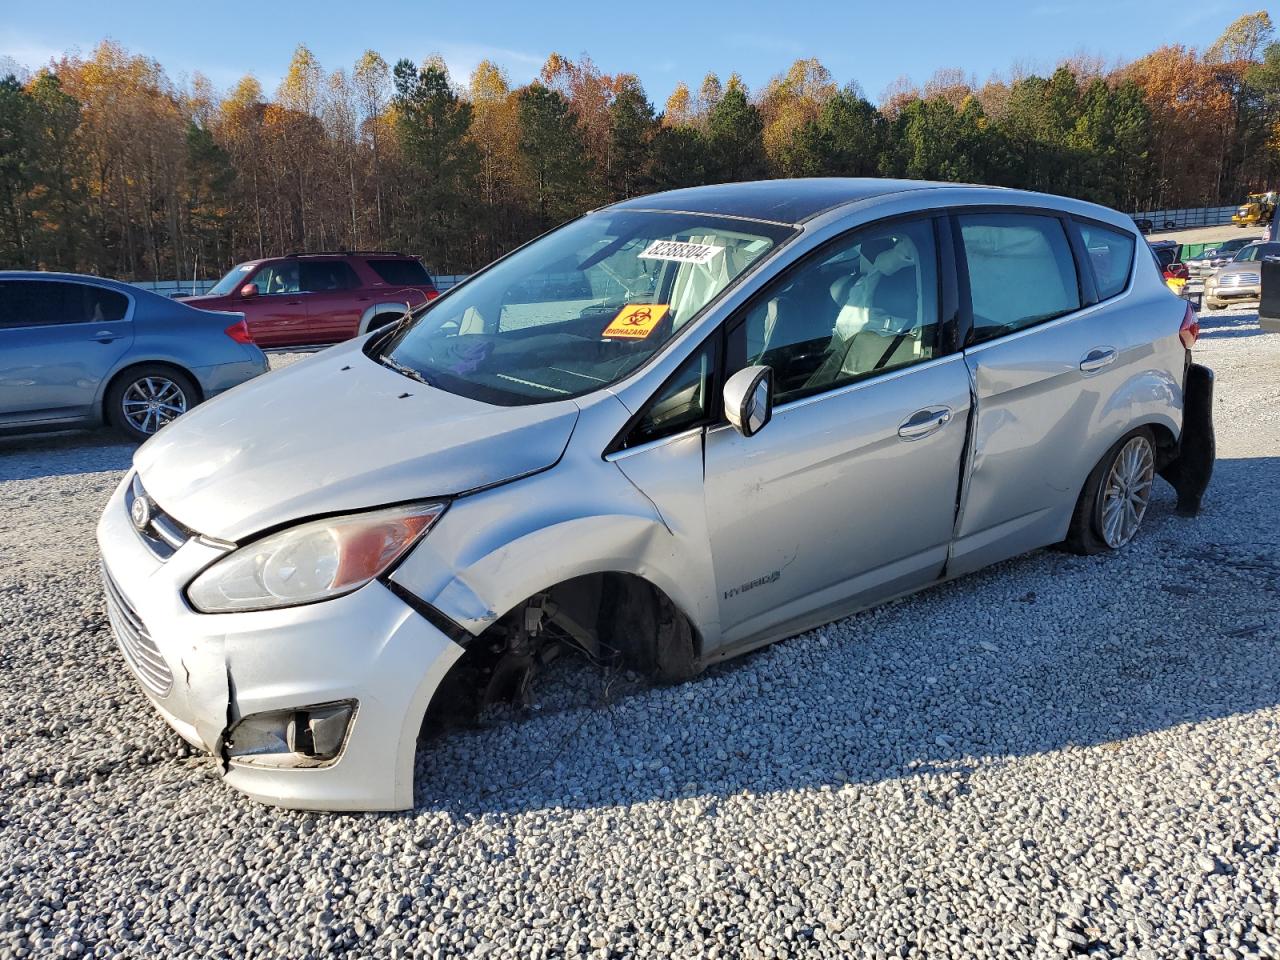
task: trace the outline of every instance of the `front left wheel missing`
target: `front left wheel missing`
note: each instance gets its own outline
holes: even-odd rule
[[[113,425],[132,440],[146,440],[197,403],[199,398],[197,390],[190,378],[174,369],[158,365],[145,365],[126,372],[110,388],[106,401],[108,416]]]

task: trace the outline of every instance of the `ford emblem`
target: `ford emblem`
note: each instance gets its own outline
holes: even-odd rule
[[[139,531],[144,531],[151,521],[151,507],[147,497],[140,496],[135,498],[130,509],[131,520],[135,528]]]

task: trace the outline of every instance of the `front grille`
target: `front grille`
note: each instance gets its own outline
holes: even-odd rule
[[[171,690],[173,680],[172,673],[141,619],[125,598],[104,566],[102,570],[108,616],[126,659],[142,683],[159,697],[166,697]]]
[[[1223,287],[1256,286],[1260,284],[1260,274],[1256,273],[1235,273],[1222,276],[1219,281],[1218,286]]]
[[[160,559],[166,560],[170,557],[193,536],[193,532],[165,512],[147,494],[136,472],[125,494],[124,503],[134,529],[152,553]],[[145,501],[147,521],[141,528],[134,519],[134,503],[139,500]]]

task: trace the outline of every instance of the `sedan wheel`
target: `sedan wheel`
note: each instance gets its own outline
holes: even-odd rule
[[[180,385],[173,380],[159,374],[138,379],[127,386],[122,396],[121,411],[126,422],[139,433],[150,436],[188,409],[188,398]]]
[[[1144,434],[1131,438],[1120,450],[1113,461],[1105,479],[1102,496],[1099,501],[1099,526],[1102,537],[1108,547],[1115,549],[1126,545],[1137,533],[1149,504],[1155,473],[1155,457],[1151,442]]]

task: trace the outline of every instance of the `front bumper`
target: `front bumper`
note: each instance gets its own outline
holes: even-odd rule
[[[434,691],[463,650],[377,581],[347,596],[306,606],[260,612],[208,615],[195,612],[184,602],[183,589],[197,573],[225,552],[194,537],[163,562],[152,553],[130,524],[123,496],[131,474],[112,496],[96,530],[104,568],[121,597],[144,627],[173,680],[168,691],[129,663],[144,692],[164,718],[185,740],[222,761],[227,783],[256,799],[288,807],[345,810],[403,809],[412,806],[414,758],[421,723]],[[267,767],[253,758],[229,758],[225,742],[228,730],[243,717],[337,701],[355,701],[357,706],[341,752],[324,766]]]
[[[1261,294],[1260,285],[1240,285],[1242,286],[1214,287],[1206,287],[1203,295],[1215,301],[1225,301],[1241,299],[1259,299]]]

